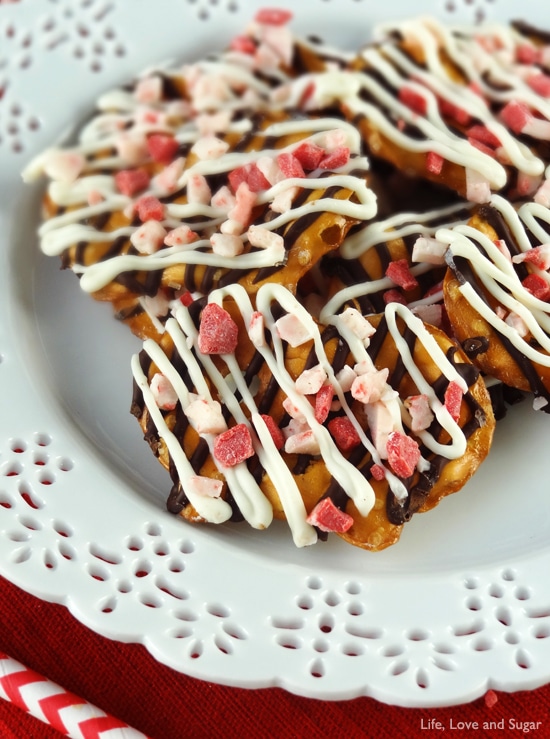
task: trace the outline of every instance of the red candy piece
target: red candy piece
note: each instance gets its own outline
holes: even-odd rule
[[[254,20],[258,23],[268,25],[282,26],[289,22],[293,18],[293,14],[291,11],[280,8],[263,8],[258,11],[254,17]]]
[[[279,450],[284,446],[284,437],[282,431],[271,416],[266,414],[261,414],[262,419],[263,419],[272,438],[276,448]]]
[[[444,397],[444,404],[451,416],[456,422],[459,419],[463,395],[463,391],[459,384],[454,381],[451,381],[446,389]]]
[[[334,395],[334,388],[330,385],[323,385],[316,394],[315,399],[315,418],[319,423],[323,423],[326,419],[330,411]]]
[[[306,519],[308,523],[316,527],[325,532],[343,533],[349,530],[353,524],[353,518],[348,514],[337,507],[330,498],[324,498],[315,506]]]
[[[501,143],[497,136],[485,126],[480,124],[476,124],[468,128],[466,132],[469,138],[494,149],[501,147]]]
[[[495,158],[496,154],[495,150],[485,144],[474,138],[468,137],[468,142],[474,147],[483,153],[490,157]]]
[[[149,154],[154,161],[165,164],[169,164],[174,158],[179,147],[178,141],[172,136],[168,134],[152,134],[147,139],[147,147]]]
[[[535,73],[527,77],[527,84],[539,95],[543,97],[550,97],[550,76],[541,72]]]
[[[397,99],[413,111],[421,115],[425,115],[427,110],[427,103],[425,97],[417,91],[409,87],[405,86],[400,88]]]
[[[521,256],[514,259],[513,261],[522,261],[527,262],[544,271],[548,270],[550,267],[550,250],[547,244],[531,248],[521,253]]]
[[[301,178],[305,177],[305,173],[301,163],[297,157],[290,153],[285,152],[278,155],[277,158],[277,163],[284,177],[289,178]]]
[[[333,151],[324,155],[319,164],[319,168],[329,170],[337,169],[345,165],[349,161],[350,155],[350,148],[343,146],[338,146]]]
[[[484,697],[484,701],[486,706],[490,709],[495,706],[498,701],[498,696],[494,690],[490,689],[486,693]]]
[[[194,299],[190,291],[187,290],[181,294],[179,298],[180,301],[184,306],[189,307],[194,301]]]
[[[373,478],[378,481],[382,481],[385,477],[385,471],[384,467],[378,464],[373,464],[370,469]]]
[[[298,105],[299,109],[303,108],[313,96],[316,90],[315,82],[311,81],[305,85],[299,100]]]
[[[471,116],[466,110],[444,99],[439,99],[439,109],[442,116],[450,118],[462,126],[468,125],[471,121]]]
[[[228,312],[220,306],[215,303],[208,303],[202,311],[198,339],[198,347],[200,352],[204,354],[228,354],[234,352],[238,342],[238,327]]]
[[[407,305],[407,302],[403,295],[396,289],[391,289],[383,292],[383,299],[385,304],[390,304],[388,303],[395,302],[403,305]]]
[[[516,59],[520,64],[533,65],[540,60],[540,50],[536,47],[527,43],[521,43],[516,48]]]
[[[122,170],[116,173],[114,178],[117,189],[123,194],[132,197],[137,193],[146,189],[149,184],[150,180],[149,174],[144,169],[128,169],[126,170]]]
[[[521,133],[528,122],[531,120],[532,116],[529,110],[525,104],[518,101],[512,100],[506,104],[500,113],[503,123],[510,128],[511,131],[515,133]]]
[[[388,456],[388,461],[395,474],[402,478],[407,478],[411,476],[415,470],[421,455],[418,443],[412,438],[398,431],[393,431],[389,434],[386,449]]]
[[[250,431],[246,424],[242,423],[234,426],[218,435],[214,441],[213,450],[214,456],[224,467],[232,467],[253,456],[255,452],[253,446]]]
[[[255,54],[257,47],[253,39],[250,37],[242,35],[238,35],[231,40],[230,47],[231,50],[254,56],[253,55]]]
[[[358,446],[361,442],[360,438],[355,428],[350,419],[346,416],[336,416],[329,421],[327,425],[329,430],[332,435],[337,446],[341,451],[346,452]]]
[[[522,282],[522,286],[535,297],[546,302],[550,299],[550,286],[546,280],[542,276],[535,274],[529,274]]]
[[[135,204],[135,208],[137,212],[139,219],[143,222],[150,220],[162,221],[164,217],[164,206],[159,199],[153,196],[142,196]]]
[[[230,186],[233,192],[236,193],[239,186],[242,182],[246,182],[250,190],[255,193],[269,189],[271,185],[255,163],[248,163],[242,166],[229,173],[228,177]]]
[[[389,264],[386,270],[385,275],[395,283],[406,291],[414,289],[418,286],[418,282],[410,270],[410,267],[406,259],[394,260]]]
[[[322,159],[325,155],[325,150],[321,147],[313,142],[309,141],[304,141],[292,152],[294,156],[301,164],[304,170],[311,171],[318,168]]]
[[[432,174],[439,175],[441,172],[443,166],[444,160],[442,156],[435,152],[432,151],[427,153],[426,160],[426,171]]]

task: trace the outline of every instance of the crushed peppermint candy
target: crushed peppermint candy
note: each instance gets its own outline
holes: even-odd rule
[[[317,422],[322,424],[327,418],[330,412],[334,396],[334,388],[329,384],[325,384],[320,388],[315,397],[314,415]]]
[[[412,262],[424,262],[436,265],[443,265],[445,262],[445,256],[448,246],[434,238],[421,236],[415,240],[412,252]]]
[[[522,286],[536,298],[545,302],[550,300],[550,284],[540,275],[532,273],[522,280]]]
[[[370,368],[365,371],[358,374],[353,383],[351,389],[351,396],[362,403],[369,404],[380,400],[386,388],[389,369],[385,368],[378,370],[374,368]]]
[[[147,137],[147,150],[153,161],[163,164],[168,164],[174,159],[179,147],[179,143],[172,135],[160,133],[155,133]]]
[[[375,480],[380,481],[384,480],[386,476],[386,469],[381,465],[376,463],[370,466],[370,472],[372,476]]]
[[[198,239],[198,235],[196,232],[192,231],[190,227],[186,225],[182,225],[168,231],[164,240],[165,245],[170,246],[183,246],[192,243]]]
[[[223,257],[233,257],[242,254],[244,250],[244,243],[242,238],[237,235],[219,233],[215,233],[210,237],[210,241],[213,253]]]
[[[151,255],[160,249],[164,243],[167,233],[164,227],[156,220],[147,220],[131,234],[130,239],[131,243],[139,253]]]
[[[418,282],[415,276],[411,273],[410,266],[406,258],[401,259],[390,262],[384,274],[397,285],[406,291],[410,291],[418,286]]]
[[[264,226],[251,225],[247,231],[247,236],[251,245],[258,248],[268,249],[269,248],[284,250],[284,240],[282,236],[270,230]]]
[[[81,153],[74,151],[52,150],[45,153],[43,168],[45,173],[53,180],[66,183],[72,183],[79,177],[85,166],[86,162],[85,158]]]
[[[347,416],[336,416],[328,421],[327,426],[338,448],[343,452],[347,452],[358,446],[362,442],[352,422]]]
[[[352,307],[347,307],[339,316],[339,320],[361,340],[366,343],[375,332],[374,326],[356,309]]]
[[[263,314],[258,311],[254,311],[251,316],[248,328],[248,335],[255,347],[262,347],[266,345],[265,330],[265,320]]]
[[[216,498],[220,497],[223,490],[223,482],[214,478],[204,477],[206,476],[193,475],[186,482],[184,490],[189,495],[195,495]]]
[[[541,244],[541,245],[534,247],[512,257],[512,262],[516,264],[526,262],[544,271],[548,270],[550,267],[550,244]]]
[[[420,450],[416,440],[399,431],[392,431],[388,437],[386,448],[388,461],[392,469],[397,476],[405,479],[411,476],[414,472],[421,458]]]
[[[198,434],[219,434],[227,430],[227,425],[223,415],[221,406],[219,402],[214,400],[208,400],[200,397],[196,397],[185,407],[184,412],[191,424]]]
[[[214,440],[213,449],[213,453],[216,460],[224,467],[233,467],[243,462],[255,454],[250,430],[246,424],[240,423],[219,434]]]
[[[190,176],[187,186],[187,199],[190,204],[198,204],[209,205],[211,201],[212,195],[207,179],[201,174],[195,173]]]
[[[425,394],[419,394],[407,397],[404,402],[404,406],[408,409],[411,419],[411,430],[416,433],[428,429],[434,419],[434,415],[431,410],[428,396]]]
[[[201,137],[193,144],[191,151],[199,160],[208,160],[217,159],[227,152],[229,148],[229,143],[216,136],[209,134]]]
[[[321,499],[309,514],[306,520],[310,524],[325,532],[345,533],[352,527],[354,522],[352,516],[338,508],[329,497]]]
[[[276,450],[281,450],[284,446],[285,441],[283,433],[279,426],[276,423],[272,416],[265,414],[261,414],[261,418],[262,418],[269,432],[275,446]]]
[[[202,311],[201,316],[198,338],[198,347],[200,352],[204,354],[228,354],[234,352],[237,346],[238,340],[238,326],[228,312],[216,303],[208,303]]]
[[[165,216],[165,207],[158,198],[151,195],[145,195],[138,199],[135,204],[134,207],[140,220],[144,222],[151,220],[162,221]]]
[[[133,169],[124,169],[117,172],[114,177],[115,185],[119,192],[130,197],[134,196],[139,192],[145,190],[148,186],[150,181],[150,177],[147,171],[142,168],[135,168]]]
[[[153,376],[150,382],[150,389],[158,407],[163,410],[172,410],[175,408],[178,401],[178,396],[172,385],[167,377],[161,373],[156,372]]]
[[[309,341],[312,337],[310,332],[301,320],[294,314],[288,313],[277,320],[274,325],[277,333],[280,338],[285,341],[293,347],[299,346]]]
[[[320,364],[318,364],[310,368],[306,369],[300,374],[296,380],[295,385],[297,391],[305,395],[309,395],[316,394],[324,384],[327,378],[326,372]]]
[[[320,454],[320,449],[318,441],[311,429],[307,428],[306,430],[288,436],[285,442],[285,452],[289,454],[299,454],[316,455]]]
[[[458,422],[462,405],[463,391],[460,385],[453,380],[448,385],[444,395],[444,405],[455,422]]]

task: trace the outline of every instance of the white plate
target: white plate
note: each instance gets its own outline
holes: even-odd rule
[[[131,390],[130,358],[140,343],[112,319],[109,306],[95,303],[81,292],[75,277],[38,252],[36,234],[41,188],[24,188],[18,174],[29,159],[80,120],[98,95],[158,60],[193,57],[221,47],[263,3],[167,0],[139,4],[130,0],[25,0],[0,8],[0,109],[0,297],[2,321],[0,327],[0,573],[43,599],[64,603],[78,619],[106,637],[143,643],[159,661],[200,679],[246,687],[280,686],[300,695],[339,700],[367,694],[389,703],[413,706],[436,706],[470,701],[490,687],[507,691],[537,687],[550,680],[550,501],[547,470],[548,416],[532,411],[529,402],[514,408],[499,426],[491,456],[470,483],[428,515],[414,517],[396,546],[377,555],[355,549],[336,539],[309,549],[295,549],[285,525],[276,525],[261,535],[241,527],[208,529],[189,526],[164,511],[170,480],[152,457],[129,410]],[[310,0],[295,10],[295,28],[353,48],[366,40],[371,23],[407,13],[407,3],[384,3],[375,13],[372,3],[347,0]],[[513,3],[468,2],[440,15],[471,21],[482,11],[504,20]],[[422,2],[414,10],[436,12],[440,3]]]

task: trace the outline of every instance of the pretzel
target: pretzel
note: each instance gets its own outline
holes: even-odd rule
[[[487,206],[483,206],[467,225],[439,231],[436,238],[448,246],[447,259],[449,267],[444,283],[444,298],[449,318],[456,336],[472,359],[484,372],[519,390],[534,393],[536,407],[547,411],[550,397],[550,311],[549,306],[550,288],[548,244],[550,240],[550,210],[538,203],[528,202],[516,208],[503,198],[495,195]]]
[[[520,25],[490,25],[468,28],[444,25],[432,18],[418,18],[380,25],[375,31],[375,42],[364,47],[350,68],[357,77],[355,92],[344,97],[342,103],[345,114],[361,129],[371,155],[389,161],[401,170],[440,184],[473,202],[486,202],[492,192],[510,193],[513,198],[532,196],[541,187],[549,160],[547,142],[550,138],[550,109],[547,98],[550,85],[545,69],[548,47],[519,33]]]
[[[75,145],[43,152],[23,173],[27,181],[46,173],[49,181],[40,236],[44,253],[61,257],[62,265],[78,274],[83,289],[99,300],[112,302],[117,317],[126,322],[139,337],[160,335],[170,302],[184,291],[204,293],[225,282],[242,281],[253,292],[265,279],[279,279],[290,287],[327,251],[337,247],[354,221],[376,214],[375,197],[367,185],[368,165],[361,153],[360,139],[352,127],[330,116],[298,115],[278,108],[273,92],[298,74],[345,64],[345,55],[293,36],[287,26],[291,13],[259,11],[243,34],[233,39],[226,52],[178,68],[152,69],[130,86],[101,96],[96,114],[82,127]]]
[[[176,309],[159,343],[147,340],[141,353],[133,357],[134,394],[132,409],[157,457],[173,478],[173,489],[168,500],[169,510],[192,522],[220,523],[244,518],[255,529],[267,528],[274,518],[287,520],[296,546],[308,546],[332,532],[354,545],[375,551],[397,542],[403,526],[415,512],[431,509],[440,499],[461,487],[488,453],[495,423],[487,390],[467,357],[440,330],[427,326],[402,305],[390,304],[383,315],[366,319],[352,308],[322,326],[282,285],[266,284],[258,290],[254,306],[242,285],[235,285],[212,292],[208,298]],[[173,389],[167,405],[158,388],[164,383]]]

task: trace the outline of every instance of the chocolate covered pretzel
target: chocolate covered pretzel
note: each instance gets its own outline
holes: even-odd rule
[[[261,286],[252,302],[242,285],[229,286],[187,306],[180,305],[166,324],[166,332],[158,343],[148,339],[141,353],[133,357],[134,393],[132,409],[156,455],[174,480],[167,508],[191,522],[220,523],[245,519],[255,529],[267,528],[275,517],[287,520],[296,546],[310,545],[332,532],[353,544],[369,550],[380,550],[398,541],[404,523],[417,511],[429,510],[444,496],[460,488],[486,456],[492,439],[494,420],[487,390],[471,362],[442,332],[424,323],[403,306],[392,302],[383,314],[368,320],[351,308],[322,325],[318,323],[286,288],[274,283]]]
[[[493,196],[490,204],[481,207],[469,224],[439,231],[436,238],[448,246],[447,259],[449,269],[444,282],[444,297],[449,318],[456,336],[472,359],[484,372],[501,380],[504,384],[535,395],[535,406],[546,411],[550,410],[550,307],[550,210],[541,204],[526,202],[517,209],[500,196]]]

